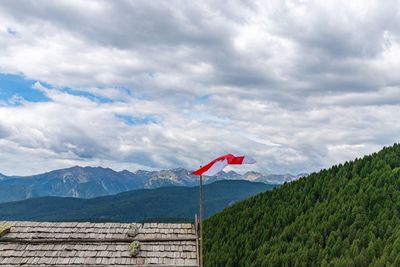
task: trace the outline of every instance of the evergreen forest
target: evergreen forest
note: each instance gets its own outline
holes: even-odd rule
[[[371,155],[325,169],[270,191],[262,193],[231,206],[211,217],[205,223],[205,266],[362,266],[400,266],[400,145],[396,144]]]

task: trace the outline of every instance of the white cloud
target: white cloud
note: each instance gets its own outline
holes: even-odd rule
[[[213,1],[200,3],[131,1],[38,1],[3,1],[0,10],[0,72],[19,74],[36,81],[34,88],[46,94],[49,100],[44,102],[31,102],[17,98],[13,102],[0,100],[0,171],[10,174],[27,174],[75,164],[88,165],[100,164],[120,169],[185,167],[192,169],[219,154],[228,152],[249,154],[257,159],[256,170],[281,173],[311,171],[357,157],[398,141],[400,109],[398,63],[399,46],[399,6],[397,1],[323,1],[300,1],[234,2],[221,6]]]

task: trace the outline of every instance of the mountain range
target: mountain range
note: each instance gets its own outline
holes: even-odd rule
[[[175,186],[173,187],[165,187],[153,189],[146,189],[134,190],[114,195],[87,199],[55,197],[46,197],[34,198],[21,201],[5,203],[0,204],[0,220],[24,220],[47,221],[90,221],[94,222],[105,221],[133,222],[144,221],[194,221],[194,213],[198,213],[199,187],[189,187]],[[205,218],[238,201],[253,195],[276,187],[275,185],[237,180],[225,180],[215,182],[204,186],[203,196],[204,212]]]
[[[169,186],[194,186],[198,185],[198,177],[191,175],[190,172],[182,168],[178,168],[169,170],[149,171],[139,170],[135,172],[124,170],[118,172],[108,168],[96,167],[82,167],[76,166],[69,168],[56,170],[41,174],[21,177],[0,175],[0,203],[5,202],[22,200],[35,197],[48,196],[87,198],[109,195],[136,189],[148,189]],[[279,184],[297,179],[306,174],[292,175],[288,174],[282,175],[278,175],[270,174],[266,175],[256,172],[248,172],[242,175],[230,170],[229,172],[222,172],[212,177],[204,177],[205,184],[223,180],[245,180],[255,182],[260,182],[270,184]]]

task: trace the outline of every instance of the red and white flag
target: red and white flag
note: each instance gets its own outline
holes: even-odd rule
[[[201,175],[212,176],[223,170],[226,166],[231,165],[252,164],[256,162],[255,160],[248,156],[240,155],[226,154],[215,159],[208,163],[208,164],[193,172],[191,173],[194,175]]]

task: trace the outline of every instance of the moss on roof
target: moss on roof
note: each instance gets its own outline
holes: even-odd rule
[[[131,224],[129,227],[129,229],[127,233],[128,236],[130,237],[134,237],[139,233],[139,229],[137,224]]]
[[[129,252],[132,257],[136,257],[137,256],[139,252],[140,244],[138,241],[133,241],[129,246]]]
[[[0,237],[1,237],[8,233],[8,231],[9,233],[11,229],[11,225],[7,223],[4,223],[0,224]]]

